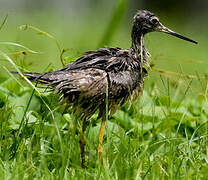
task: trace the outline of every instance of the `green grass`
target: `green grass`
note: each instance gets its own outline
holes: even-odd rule
[[[57,106],[58,97],[51,93],[34,93],[33,89],[28,87],[22,87],[12,79],[9,79],[0,84],[0,112],[1,116],[0,133],[0,140],[1,144],[0,151],[0,177],[6,179],[103,179],[205,179],[207,176],[208,162],[207,141],[208,127],[207,120],[208,114],[206,97],[206,91],[195,97],[188,94],[189,88],[184,89],[183,84],[172,85],[169,80],[164,78],[164,86],[159,88],[154,84],[150,89],[145,91],[142,97],[128,110],[128,106],[124,107],[120,110],[108,120],[104,140],[104,161],[103,165],[99,164],[97,151],[100,122],[94,117],[89,123],[86,131],[87,147],[87,169],[80,168],[79,134],[76,127],[81,122],[76,122],[70,112],[63,114],[63,106]],[[54,118],[51,116],[51,112],[43,102],[43,99],[53,112]],[[162,93],[159,89],[163,89]]]
[[[87,141],[86,149],[87,169],[81,169],[79,142],[80,123],[71,115],[71,109],[64,113],[64,106],[58,104],[58,95],[39,88],[8,73],[12,68],[18,71],[23,69],[30,70],[35,66],[42,72],[57,69],[56,65],[50,65],[48,59],[43,63],[44,56],[52,57],[57,60],[53,63],[61,66],[60,55],[63,49],[61,40],[51,45],[54,39],[48,34],[41,32],[41,38],[25,30],[20,37],[32,48],[36,49],[35,52],[28,48],[14,43],[1,43],[1,69],[9,75],[0,77],[0,179],[127,179],[206,179],[208,175],[208,95],[207,75],[203,71],[206,63],[202,62],[202,67],[197,72],[189,73],[190,67],[198,66],[197,62],[185,63],[184,58],[193,59],[197,47],[187,47],[187,52],[183,52],[185,42],[180,44],[171,39],[154,41],[157,37],[151,34],[155,47],[150,49],[153,55],[152,60],[157,67],[181,73],[181,75],[174,74],[170,75],[166,70],[161,76],[150,70],[150,77],[145,80],[145,89],[143,94],[128,110],[128,103],[108,120],[104,138],[103,166],[98,161],[98,135],[101,122],[96,120],[96,115],[89,121],[85,134]],[[63,53],[63,59],[65,63],[77,58],[85,45],[89,44],[89,47],[95,47],[100,43],[106,43],[104,38],[94,37],[92,46],[92,40],[78,46],[78,42],[74,44],[77,51],[69,50],[68,54]],[[114,12],[110,24],[103,37],[108,36],[107,43],[116,46],[118,40],[114,41],[113,36],[119,26],[114,24],[115,29],[110,30],[117,12],[124,12],[124,1],[120,1],[122,7]],[[159,61],[161,51],[178,60],[182,57],[181,65],[176,61]],[[120,47],[125,47],[127,40],[120,31],[117,36],[121,43]],[[93,36],[90,27],[84,32],[82,37],[89,33],[89,39]],[[43,55],[42,42],[46,44],[48,54]],[[200,57],[206,57],[202,50],[198,52]],[[161,42],[165,41],[171,42],[169,47]],[[193,78],[189,78],[183,74],[194,74]],[[45,66],[38,67],[41,61]],[[30,60],[40,58],[37,62]],[[1,28],[6,23],[3,21]],[[37,37],[37,41],[33,37]],[[170,50],[174,47],[174,51]]]

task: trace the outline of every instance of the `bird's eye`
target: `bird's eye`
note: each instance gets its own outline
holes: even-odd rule
[[[152,18],[154,19],[151,19],[151,22],[154,24],[156,24],[160,21],[156,18]]]

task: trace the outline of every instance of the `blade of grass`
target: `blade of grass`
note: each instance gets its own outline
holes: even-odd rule
[[[2,29],[6,22],[8,18],[8,14],[7,13],[1,25],[0,26],[0,31]]]
[[[36,27],[31,25],[25,24],[26,25],[22,25],[18,28],[21,30],[24,30],[31,29],[37,32],[42,35],[44,35],[49,38],[53,40],[53,42],[54,40],[56,44],[60,54],[60,60],[62,64],[63,67],[64,65],[64,63],[62,57],[63,52],[65,51],[61,46],[58,40],[52,35]]]
[[[46,35],[44,36],[48,37],[56,42],[56,44],[60,52],[62,51],[62,49],[59,42],[58,41],[55,37],[48,33],[44,31],[43,31],[36,27],[31,25],[25,24],[26,25],[21,25],[19,28],[20,30],[24,30],[31,29],[37,32],[42,35]]]
[[[191,85],[193,81],[192,79],[187,86],[187,87],[182,97],[178,103],[175,109],[175,111],[176,113],[178,109],[182,102],[185,98],[187,94],[190,89]]]
[[[41,93],[37,90],[36,86],[34,86],[30,80],[24,76],[16,65],[9,56],[7,56],[4,52],[0,51],[0,55],[1,53],[3,57],[10,62],[19,74],[25,81],[29,83],[29,84],[33,89],[33,94],[36,90],[36,93],[37,91],[41,99],[46,106],[49,110],[50,112],[55,126],[56,132],[58,136],[59,141],[61,148],[62,160],[64,160],[63,157],[63,150],[61,136],[56,122],[54,116],[53,112],[50,108],[49,106],[44,100],[41,96]],[[24,118],[26,111],[25,112],[19,128],[18,133],[19,134],[20,129],[23,123]],[[29,105],[29,104],[28,102],[26,110],[28,109]],[[29,103],[31,101],[30,99]]]
[[[14,158],[16,154],[18,149],[21,142],[24,138],[24,133],[21,137],[20,139],[20,135],[21,131],[22,130],[25,119],[26,114],[30,104],[33,96],[35,92],[35,89],[33,89],[32,93],[25,109],[24,112],[23,116],[18,129],[17,132],[17,136],[15,136],[14,141],[15,139],[14,146],[14,152],[11,158],[12,159]],[[28,120],[26,118],[25,128],[27,125]]]
[[[204,64],[208,64],[208,63],[200,60],[194,60],[188,59],[184,59],[170,58],[162,57],[164,58],[160,57],[162,58],[156,58],[155,61],[161,60],[168,61],[178,61],[192,63]]]
[[[31,53],[31,51],[27,50],[23,50],[25,51],[19,51],[7,53],[5,54],[10,55],[22,55],[20,54],[27,55],[29,53]]]
[[[186,77],[190,79],[197,79],[197,77],[193,75],[185,74],[183,74],[175,72],[169,71],[162,69],[154,67],[152,67],[152,71],[153,70],[161,74],[165,74],[169,75],[176,76]]]
[[[208,121],[207,121],[203,123],[196,128],[191,137],[189,141],[188,142],[188,154],[190,159],[191,153],[191,143],[192,143],[194,139],[194,135],[195,136],[197,131],[202,127],[205,125],[207,125]]]
[[[23,75],[21,71],[20,71],[18,67],[9,56],[7,56],[4,52],[0,51],[0,55],[1,53],[3,57],[12,64],[12,65],[21,77],[34,89],[35,89],[35,90],[39,95],[41,99],[46,106],[49,110],[51,113],[53,120],[54,118],[54,116],[52,111],[48,105],[41,96],[41,94],[38,90],[28,78]]]
[[[5,71],[9,72],[8,73],[12,78],[13,79],[19,84],[19,87],[20,85],[23,89],[23,85],[17,80],[13,74],[11,74],[9,70],[4,66],[2,67],[6,70]]]
[[[20,44],[12,42],[0,42],[0,44],[5,45],[10,45],[20,47],[26,50],[30,53],[37,54],[38,52],[32,50]],[[0,53],[0,54],[2,57],[2,53]],[[4,54],[5,54],[5,53],[4,52]]]

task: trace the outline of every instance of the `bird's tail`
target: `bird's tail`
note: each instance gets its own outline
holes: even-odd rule
[[[42,73],[38,73],[32,72],[33,73],[27,72],[23,72],[25,73],[21,73],[29,79],[32,80],[37,79],[43,75]],[[10,72],[13,74],[19,74],[19,72]]]
[[[49,79],[44,76],[44,73],[39,73],[33,72],[29,73],[31,72],[23,72],[25,73],[21,73],[25,76],[30,80],[34,80],[37,81],[41,83],[45,83],[48,84],[49,83]],[[10,72],[13,74],[19,74],[19,72]]]

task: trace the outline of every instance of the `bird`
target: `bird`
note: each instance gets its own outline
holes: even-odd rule
[[[131,34],[131,45],[129,49],[124,49],[117,47],[107,47],[92,51],[89,51],[83,54],[83,56],[70,63],[64,68],[50,72],[41,73],[37,72],[25,72],[22,74],[30,80],[46,85],[52,89],[56,93],[60,94],[60,103],[66,103],[66,107],[72,107],[72,113],[81,123],[80,142],[81,166],[85,168],[85,148],[86,142],[84,134],[86,127],[86,123],[95,113],[99,113],[97,119],[101,118],[101,123],[99,135],[98,156],[99,161],[102,163],[103,139],[106,122],[109,116],[111,116],[127,102],[130,104],[141,96],[144,88],[144,80],[148,73],[149,66],[148,59],[150,55],[144,44],[144,36],[149,33],[154,31],[166,33],[187,41],[197,44],[197,42],[189,38],[175,32],[163,25],[155,14],[147,10],[138,10],[133,18],[133,24]]]

